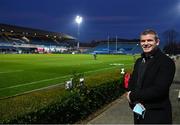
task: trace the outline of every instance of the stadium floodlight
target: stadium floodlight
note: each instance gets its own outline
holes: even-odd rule
[[[80,16],[76,16],[75,20],[78,25],[82,23],[83,18]]]
[[[83,19],[82,17],[78,15],[77,17],[76,15],[75,22],[76,22],[78,27],[77,34],[77,39],[79,39],[80,31],[79,33],[80,24],[82,23]],[[79,40],[77,40],[77,49],[79,49]]]

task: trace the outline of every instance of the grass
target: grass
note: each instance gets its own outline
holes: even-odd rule
[[[64,81],[68,80],[71,76],[73,72],[83,73],[86,75],[85,76],[97,74],[109,71],[111,71],[119,69],[123,67],[131,67],[132,69],[132,65],[134,61],[132,56],[128,55],[97,55],[97,60],[94,60],[92,55],[84,55],[78,54],[80,55],[64,54],[20,54],[22,55],[16,54],[2,54],[0,57],[0,98],[4,98],[9,96],[13,96],[19,94],[41,88],[58,84],[64,84]],[[114,63],[119,64],[125,64],[123,65],[109,65]]]
[[[52,104],[59,102],[60,102],[64,99],[66,99],[69,94],[72,94],[72,92],[64,89],[64,86],[58,85],[55,87],[54,87],[46,89],[42,89],[42,90],[29,93],[25,94],[21,94],[21,95],[10,98],[2,99],[0,101],[0,123],[4,123],[2,122],[4,121],[8,122],[10,120],[15,119],[19,116],[22,116],[32,112],[40,111],[39,110],[47,107]],[[88,88],[91,87],[95,87],[108,82],[109,84],[110,82],[108,81],[115,81],[119,80],[119,78],[120,70],[116,69],[117,70],[106,71],[106,73],[101,73],[91,74],[86,77],[85,78],[85,83]]]

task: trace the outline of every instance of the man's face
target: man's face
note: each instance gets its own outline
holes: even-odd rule
[[[159,45],[159,39],[157,40],[155,40],[155,35],[151,34],[146,34],[148,35],[141,35],[140,42],[142,48],[144,52],[145,53],[149,53],[150,52]]]

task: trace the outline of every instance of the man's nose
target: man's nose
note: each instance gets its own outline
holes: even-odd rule
[[[148,44],[148,41],[146,40],[145,39],[144,44]]]

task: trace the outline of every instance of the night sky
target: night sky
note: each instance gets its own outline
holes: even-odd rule
[[[153,28],[160,34],[169,29],[173,29],[180,32],[180,0],[0,0],[0,23],[10,24],[15,25],[33,28],[56,32],[62,32],[77,37],[77,25],[74,20],[77,14],[83,17],[83,21],[80,27],[80,33],[79,40],[85,42],[95,40],[107,39],[109,34],[110,37],[115,37],[116,35],[120,38],[125,38],[129,39],[138,38],[140,32],[147,28]]]

